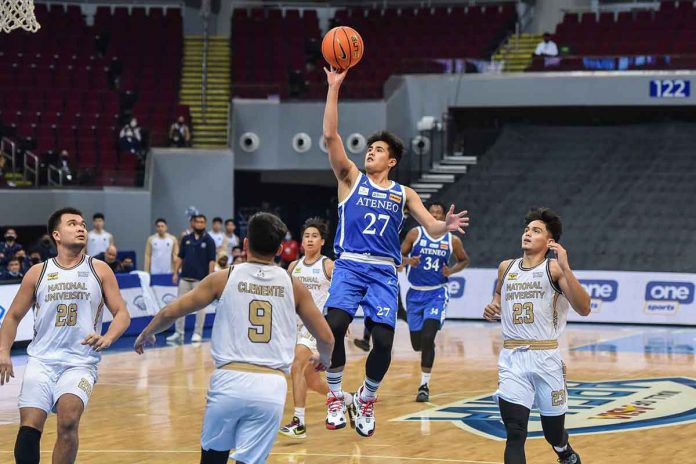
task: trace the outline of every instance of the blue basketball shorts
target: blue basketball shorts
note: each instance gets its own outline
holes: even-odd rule
[[[405,307],[407,315],[407,320],[410,331],[420,331],[426,319],[431,319],[439,321],[442,326],[444,322],[447,304],[449,299],[447,287],[443,287],[431,290],[416,290],[412,288],[408,290],[406,297],[406,302]]]
[[[395,268],[387,264],[373,264],[338,258],[335,262],[328,299],[325,304],[325,308],[336,308],[345,311],[354,317],[359,306],[362,307],[365,317],[376,323],[385,324],[395,328],[398,304],[398,281]]]

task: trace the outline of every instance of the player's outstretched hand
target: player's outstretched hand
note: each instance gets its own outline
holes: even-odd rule
[[[309,361],[313,366],[316,372],[326,371],[330,366],[330,361],[328,360],[321,360],[319,355],[314,354],[309,359]]]
[[[565,271],[570,270],[567,252],[564,247],[557,242],[551,241],[548,247],[551,251],[555,252],[557,261],[562,270]]]
[[[113,341],[109,338],[103,335],[99,335],[95,333],[88,336],[80,343],[83,345],[88,345],[92,347],[96,351],[102,351],[110,347]]]
[[[9,383],[10,378],[14,377],[13,367],[11,359],[9,352],[0,354],[0,386],[4,385],[5,383]]]
[[[463,234],[465,233],[464,228],[469,227],[469,222],[468,211],[464,210],[464,211],[458,213],[454,213],[455,204],[452,204],[446,216],[445,221],[447,226],[447,230],[451,232],[458,231]]]
[[[143,354],[145,346],[149,344],[149,345],[154,346],[156,341],[156,336],[154,335],[144,336],[142,332],[136,339],[134,344],[134,348],[135,352],[139,354]]]
[[[327,76],[327,82],[329,87],[333,87],[337,88],[341,85],[347,74],[347,69],[341,71],[337,70],[332,67],[328,68],[324,67],[324,70]]]
[[[483,316],[487,320],[492,322],[500,319],[501,307],[499,303],[490,303],[485,307]]]

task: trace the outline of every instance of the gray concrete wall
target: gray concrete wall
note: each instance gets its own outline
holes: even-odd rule
[[[88,224],[91,224],[91,216],[98,211],[106,216],[106,229],[114,235],[117,247],[122,250],[135,250],[141,257],[145,239],[149,233],[151,201],[149,192],[142,189],[107,188],[103,190],[80,190],[76,189],[48,190],[0,190],[0,228],[12,225],[21,226],[44,225],[52,212],[63,207],[70,206],[80,209],[83,213]]]

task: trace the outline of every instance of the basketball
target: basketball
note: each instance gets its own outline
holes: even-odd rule
[[[345,26],[340,26],[329,30],[322,40],[322,53],[325,60],[334,68],[338,70],[344,70],[352,67],[359,63],[364,53],[364,44],[361,36],[355,29]]]

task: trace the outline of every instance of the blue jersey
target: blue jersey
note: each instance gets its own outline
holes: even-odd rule
[[[438,239],[434,239],[428,235],[424,228],[419,226],[417,227],[418,235],[414,243],[409,256],[420,256],[420,264],[416,267],[409,266],[407,270],[407,275],[409,283],[414,287],[431,287],[443,285],[449,280],[442,274],[442,268],[448,264],[452,251],[452,234],[449,232]]]
[[[403,211],[406,200],[406,192],[403,186],[395,182],[388,188],[382,188],[373,184],[366,175],[360,173],[348,197],[338,205],[339,220],[334,245],[334,250],[339,259],[343,253],[351,253],[391,259],[398,266],[401,261],[400,244],[399,235],[404,217]]]

